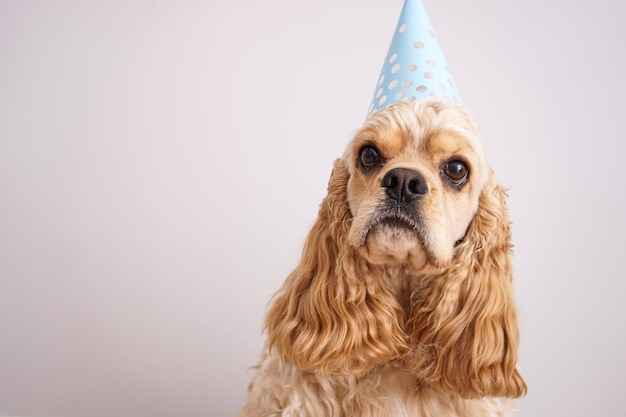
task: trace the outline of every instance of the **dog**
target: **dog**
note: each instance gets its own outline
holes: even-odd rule
[[[318,216],[305,242],[301,260],[275,296],[266,316],[267,343],[248,389],[248,397],[239,417],[453,417],[510,416],[516,398],[523,396],[528,388],[517,367],[518,327],[512,288],[511,231],[504,191],[487,162],[479,132],[471,114],[458,104],[436,99],[396,103],[372,114],[348,145],[344,155],[334,163],[327,194],[320,207]]]

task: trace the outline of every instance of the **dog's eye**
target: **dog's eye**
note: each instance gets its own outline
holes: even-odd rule
[[[381,161],[381,155],[375,147],[368,145],[361,149],[360,154],[360,162],[362,169],[366,170],[370,170],[377,166]]]
[[[469,175],[469,170],[466,164],[461,161],[457,160],[453,160],[445,163],[443,167],[443,173],[448,180],[455,186],[460,187],[466,183]]]

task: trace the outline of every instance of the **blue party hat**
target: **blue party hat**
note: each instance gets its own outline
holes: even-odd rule
[[[446,98],[460,103],[460,96],[426,12],[421,0],[405,0],[404,6],[377,84],[368,114],[381,109],[389,105],[403,100],[412,101],[430,98]]]

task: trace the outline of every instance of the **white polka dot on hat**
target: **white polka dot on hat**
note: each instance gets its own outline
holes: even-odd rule
[[[446,98],[460,103],[460,96],[428,17],[421,0],[405,0],[404,6],[377,84],[368,114],[381,109],[396,102],[405,100],[412,101],[430,98]]]

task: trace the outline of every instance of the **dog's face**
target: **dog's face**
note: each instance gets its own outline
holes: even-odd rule
[[[400,103],[390,106],[371,116],[349,145],[343,158],[350,175],[347,188],[347,197],[353,220],[348,239],[353,246],[363,247],[370,262],[387,266],[410,265],[417,271],[425,272],[446,266],[452,258],[455,245],[462,240],[478,206],[479,195],[488,177],[488,169],[478,131],[470,115],[458,105],[442,102],[419,102],[414,104]]]

